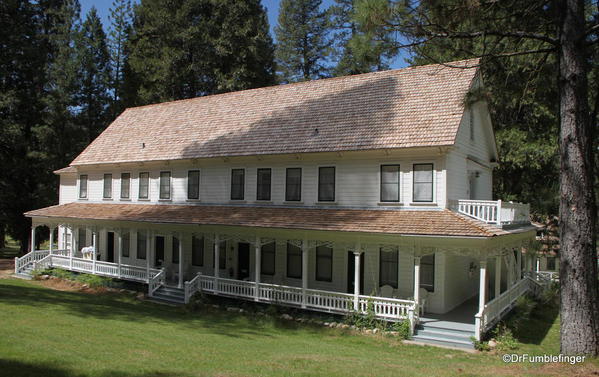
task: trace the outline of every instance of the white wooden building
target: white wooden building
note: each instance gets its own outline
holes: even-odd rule
[[[236,92],[127,109],[67,167],[56,172],[60,177],[59,205],[28,212],[34,225],[52,228],[52,251],[35,251],[16,261],[17,274],[35,267],[50,265],[148,283],[149,295],[167,300],[186,301],[194,291],[342,314],[352,309],[364,311],[368,300],[374,300],[376,314],[389,320],[408,319],[422,340],[471,347],[469,335],[479,336],[511,308],[516,298],[537,285],[523,273],[533,269],[532,261],[521,256],[520,248],[535,238],[535,229],[529,224],[529,205],[493,200],[492,173],[499,159],[487,106],[483,100],[467,100],[469,93],[483,85],[474,59],[445,65],[432,65]],[[443,324],[457,312],[465,313],[460,340],[444,338],[429,318]]]

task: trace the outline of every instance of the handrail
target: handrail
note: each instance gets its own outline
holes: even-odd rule
[[[189,303],[189,302],[191,298],[196,292],[201,290],[201,288],[199,284],[201,275],[203,275],[199,271],[196,276],[192,279],[190,281],[186,281],[184,284],[184,300],[185,304]]]
[[[159,273],[154,276],[149,278],[148,287],[148,296],[152,297],[154,292],[161,286],[164,285],[165,281],[165,272],[164,268],[162,268]]]
[[[458,212],[472,218],[479,220],[488,224],[493,224],[500,226],[514,224],[523,224],[530,223],[530,204],[511,202],[507,202],[500,200],[495,201],[489,200],[475,200],[461,199],[459,200],[453,200],[449,202],[449,207]]]

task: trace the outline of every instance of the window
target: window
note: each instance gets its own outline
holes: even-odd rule
[[[80,250],[85,247],[87,247],[86,240],[86,229],[84,228],[79,228],[78,233],[78,241],[77,239],[78,244],[77,246],[79,250]]]
[[[302,168],[286,168],[286,188],[285,201],[301,201],[301,182]]]
[[[197,266],[203,266],[204,264],[204,238],[202,237],[193,236],[192,239],[192,265]]]
[[[103,181],[103,198],[111,198],[112,196],[112,174],[104,174]]]
[[[125,257],[129,257],[130,255],[130,233],[128,232],[122,234],[122,256]]]
[[[382,248],[380,249],[379,270],[379,286],[389,285],[394,288],[398,288],[398,250],[385,250]]]
[[[138,194],[139,199],[148,199],[149,197],[149,173],[147,172],[141,172],[143,173],[139,173],[139,196]]]
[[[433,164],[414,164],[413,167],[413,202],[433,202]]]
[[[434,284],[435,262],[435,254],[431,254],[421,257],[420,264],[420,287],[425,289],[430,292],[434,292]]]
[[[333,249],[329,247],[325,246],[318,246],[316,249],[316,280],[321,281],[332,282],[332,259]]]
[[[147,239],[145,233],[141,231],[137,231],[137,259],[141,259],[144,260],[146,259],[147,243]]]
[[[188,170],[187,191],[188,195],[187,198],[191,200],[195,200],[199,199],[200,172],[199,170]]]
[[[380,178],[380,202],[400,202],[400,165],[381,165]]]
[[[231,182],[231,200],[244,200],[244,187],[245,169],[232,169]]]
[[[121,176],[121,191],[120,195],[121,199],[129,199],[130,197],[130,173],[122,173]]]
[[[257,169],[257,200],[271,200],[271,168],[263,168],[261,169]]]
[[[83,199],[86,198],[87,198],[87,192],[88,176],[86,175],[80,175],[79,180],[79,198]]]
[[[219,269],[225,269],[226,267],[226,241],[220,241],[219,246]],[[214,243],[213,245],[212,243],[213,256],[212,261],[213,259],[213,269],[215,266]]]
[[[268,275],[275,275],[275,261],[276,245],[274,241],[270,243],[266,244],[261,247],[261,274]]]
[[[320,167],[319,170],[318,193],[318,201],[323,202],[328,201],[335,202],[335,167]]]
[[[547,270],[551,271],[555,271],[556,269],[556,258],[554,257],[547,257]]]
[[[174,264],[178,264],[179,262],[179,240],[178,238],[173,236],[172,239],[172,263]]]
[[[287,277],[292,278],[302,278],[302,249],[294,244],[287,242]]]
[[[159,199],[170,199],[171,197],[171,173],[168,171],[162,171],[164,172],[160,172],[160,186]]]

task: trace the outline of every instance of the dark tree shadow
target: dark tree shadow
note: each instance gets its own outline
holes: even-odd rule
[[[540,304],[532,311],[530,318],[529,318],[521,323],[514,332],[514,336],[523,344],[532,344],[539,345],[546,337],[549,331],[552,327],[559,314],[559,305]]]

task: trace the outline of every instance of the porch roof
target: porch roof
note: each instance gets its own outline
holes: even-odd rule
[[[26,216],[36,218],[54,218],[96,220],[132,221],[158,223],[236,226],[250,227],[353,232],[406,235],[469,237],[491,237],[510,233],[466,217],[448,210],[391,210],[339,209],[241,206],[136,204],[82,203],[74,202],[26,212]]]

